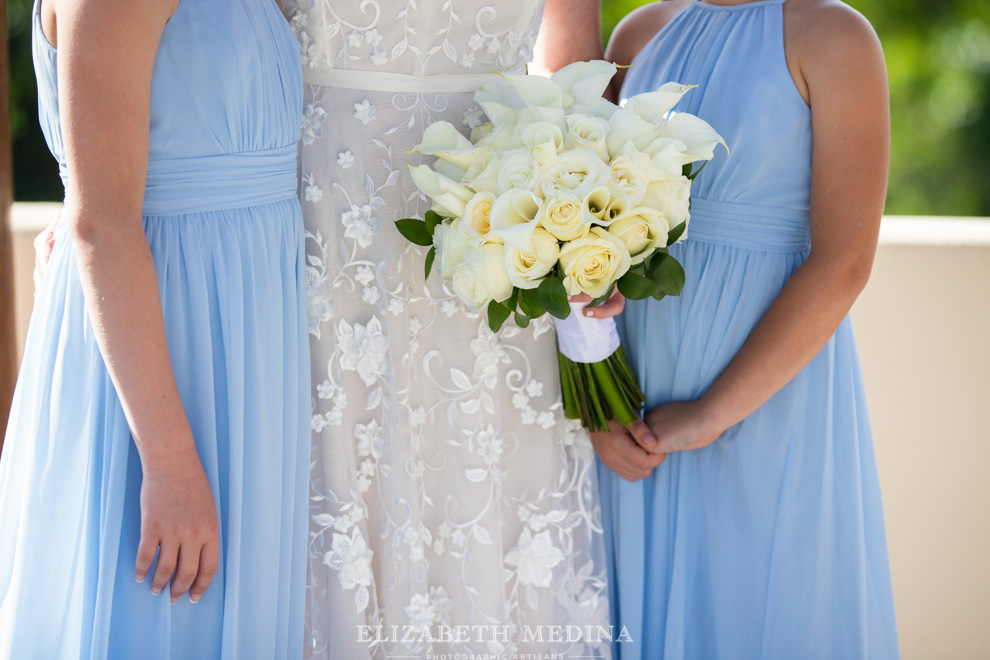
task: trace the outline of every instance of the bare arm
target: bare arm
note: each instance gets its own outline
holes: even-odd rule
[[[868,280],[875,253],[886,190],[889,155],[889,115],[887,83],[882,50],[866,20],[844,7],[819,11],[807,29],[794,34],[797,60],[807,85],[812,110],[814,147],[811,194],[811,252],[802,266],[795,272],[731,363],[700,400],[659,406],[646,417],[665,452],[696,448],[713,442],[725,429],[746,418],[784,386],[817,355],[839,326]]]
[[[191,597],[198,599],[210,581],[217,560],[217,523],[212,494],[200,463],[171,368],[155,270],[141,218],[148,159],[151,76],[163,29],[175,6],[175,1],[53,0],[58,26],[58,58],[61,119],[70,176],[62,219],[73,238],[87,310],[101,352],[119,396],[142,462],[142,533],[135,573],[142,581],[159,547],[160,553],[151,589],[158,594],[179,565],[172,587],[173,601],[192,585]]]
[[[551,74],[572,62],[602,59],[600,0],[547,0],[535,49],[534,73]]]

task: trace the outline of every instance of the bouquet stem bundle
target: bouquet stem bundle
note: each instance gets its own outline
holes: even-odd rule
[[[609,420],[613,419],[626,426],[633,424],[639,417],[639,412],[645,404],[645,398],[629,365],[621,345],[611,356],[600,362],[590,363],[574,362],[562,353],[558,353],[560,375],[565,413],[569,419],[580,419],[585,427],[592,431],[607,431]]]

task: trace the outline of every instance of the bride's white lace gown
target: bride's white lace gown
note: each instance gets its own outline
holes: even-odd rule
[[[310,326],[313,366],[313,445],[308,644],[311,656],[351,659],[450,652],[548,652],[608,656],[607,646],[549,642],[550,636],[568,637],[548,626],[605,626],[608,622],[607,592],[591,445],[584,431],[564,419],[559,396],[553,327],[545,318],[523,330],[507,325],[497,337],[489,331],[484,318],[468,314],[434,274],[424,282],[425,249],[410,245],[394,228],[395,219],[423,215],[429,206],[412,185],[406,165],[422,157],[408,153],[431,122],[446,119],[467,132],[485,119],[470,95],[489,71],[520,71],[530,59],[542,9],[542,0],[291,0],[282,3],[300,41],[306,86],[300,167],[307,233]],[[462,642],[436,641],[446,626],[483,626],[461,633]]]

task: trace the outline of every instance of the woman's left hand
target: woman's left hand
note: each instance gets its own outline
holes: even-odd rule
[[[724,430],[718,426],[712,415],[707,411],[700,401],[683,401],[659,405],[648,412],[645,417],[645,421],[659,442],[647,450],[653,453],[668,453],[702,448],[714,442]]]
[[[608,299],[602,303],[594,307],[586,307],[583,311],[584,315],[591,318],[597,318],[602,319],[616,316],[623,311],[626,300],[616,287]],[[593,299],[587,294],[583,293],[578,295],[569,297],[569,302],[585,302],[590,303]]]

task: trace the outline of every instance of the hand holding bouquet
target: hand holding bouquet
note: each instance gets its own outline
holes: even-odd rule
[[[655,92],[634,96],[621,108],[600,97],[616,70],[611,63],[596,61],[571,64],[549,78],[540,76],[506,76],[504,81],[485,85],[473,96],[491,121],[474,129],[469,140],[446,121],[428,126],[417,151],[439,157],[433,166],[409,166],[415,183],[434,203],[424,219],[398,220],[397,229],[413,243],[430,247],[426,261],[427,277],[433,267],[472,312],[486,311],[490,328],[496,332],[511,315],[520,327],[549,312],[557,324],[565,412],[592,430],[604,430],[612,417],[627,425],[637,420],[644,398],[622,353],[613,319],[590,319],[580,313],[585,303],[570,303],[569,297],[588,294],[596,305],[610,296],[616,286],[625,297],[634,300],[680,294],[685,272],[665,249],[684,235],[689,214],[693,162],[710,160],[722,138],[703,120],[685,113],[667,114],[691,87],[669,82]]]

